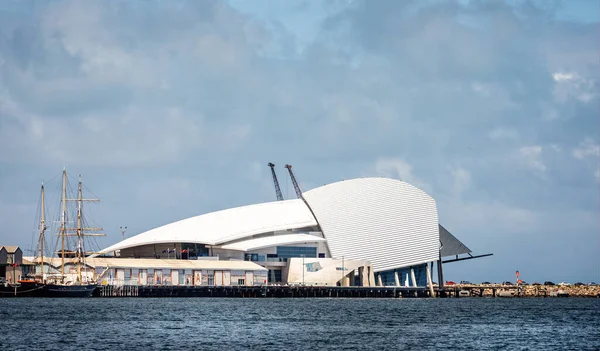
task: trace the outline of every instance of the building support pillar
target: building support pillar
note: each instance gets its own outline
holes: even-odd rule
[[[398,273],[395,269],[394,273],[395,283],[396,286],[400,286],[399,275],[398,277]]]
[[[431,271],[432,271],[429,266],[429,265],[426,264],[426,269],[428,288],[429,286],[430,297],[434,298],[435,296],[435,294],[432,281]]]
[[[378,282],[378,286],[381,286],[379,287],[383,286],[381,276],[379,273],[377,276]]]
[[[371,264],[369,267],[368,265],[369,277],[369,286],[373,287],[374,285],[375,287],[375,280],[373,267]]]
[[[368,271],[368,266],[363,266],[359,267],[359,273],[361,284],[363,287],[369,286]]]
[[[441,252],[440,250],[439,259],[437,262],[438,280],[439,287],[442,288],[444,287],[444,283],[443,270],[442,263]]]
[[[415,287],[417,287],[417,283],[416,278],[414,271],[414,269],[412,266],[410,269],[411,278],[412,282],[412,286]]]

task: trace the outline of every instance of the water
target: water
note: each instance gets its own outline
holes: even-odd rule
[[[600,299],[557,298],[503,299],[228,299],[223,298],[151,299],[134,298],[126,299],[0,299],[0,349],[23,350],[74,350],[145,349],[178,350],[186,348],[216,350],[306,349],[363,350],[436,350],[440,349],[491,350],[600,350]]]

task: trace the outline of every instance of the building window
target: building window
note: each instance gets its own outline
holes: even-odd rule
[[[281,282],[282,280],[282,274],[281,270],[269,270],[268,273],[268,282],[271,283]]]
[[[303,256],[309,258],[317,258],[317,247],[305,247],[283,246],[277,246],[277,257],[282,258],[302,257]]]

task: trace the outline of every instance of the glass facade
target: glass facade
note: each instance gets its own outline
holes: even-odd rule
[[[390,270],[377,273],[377,275],[381,277],[382,284],[385,286],[395,286],[395,272],[397,272],[399,280],[400,286],[412,286],[412,280],[410,272],[411,267],[405,267],[400,269]],[[417,286],[427,286],[426,264],[421,264],[423,265],[413,266],[415,277],[417,282]]]
[[[301,257],[303,256],[309,258],[317,258],[317,247],[305,247],[283,246],[277,246],[277,256],[280,258],[286,258]]]
[[[205,245],[201,244],[189,243],[182,243],[181,246],[181,259],[193,259],[204,256],[209,256],[209,248]],[[177,253],[179,255],[179,249]]]
[[[269,254],[245,253],[244,256],[244,260],[248,261],[263,262],[287,262],[288,258],[295,258],[303,256],[307,258],[317,258],[317,247],[306,247],[284,246],[277,246],[276,248],[277,254]],[[319,257],[324,257],[324,254],[319,254]]]
[[[269,270],[268,273],[268,282],[270,283],[274,283],[281,282],[282,280],[282,271],[279,269],[275,270]]]

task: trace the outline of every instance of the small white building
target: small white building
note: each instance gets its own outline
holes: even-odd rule
[[[267,269],[255,263],[246,261],[199,260],[111,258],[100,258],[86,258],[84,267],[80,267],[83,281],[93,281],[105,285],[160,285],[217,286],[262,285],[267,282]],[[60,258],[49,258],[45,261],[49,278],[58,277],[62,274]],[[65,261],[65,282],[75,282],[78,276],[76,262],[71,259]]]

